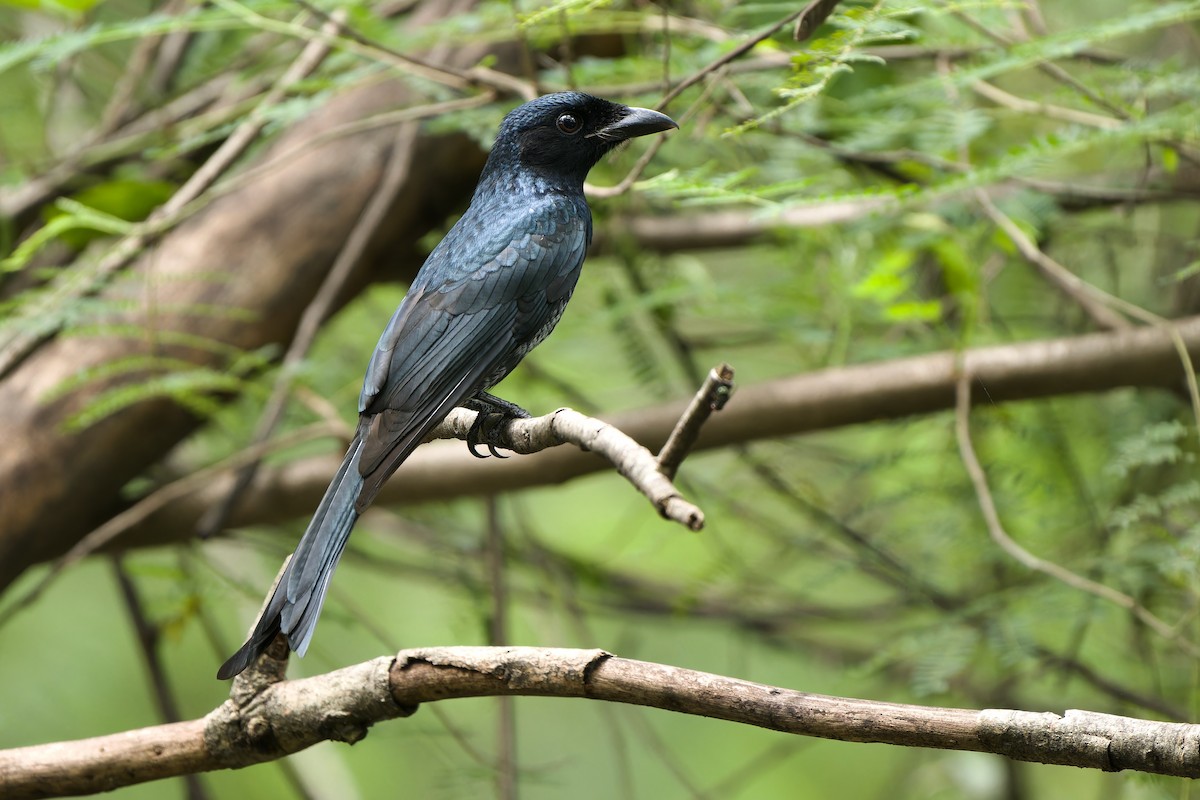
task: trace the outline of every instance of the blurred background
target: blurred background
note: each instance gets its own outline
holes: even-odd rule
[[[289,674],[316,674],[410,646],[504,643],[590,648],[817,693],[944,706],[1091,711],[1194,722],[1200,697],[1200,481],[1196,480],[1197,402],[1187,352],[1199,353],[1200,2],[842,2],[816,26],[797,3],[687,2],[362,2],[34,0],[0,4],[0,748],[91,736],[204,715],[229,693],[212,675],[238,643],[341,458],[370,351],[421,260],[464,208],[499,120],[525,96],[572,87],[672,114],[682,130],[617,151],[590,174],[596,241],[574,300],[558,330],[496,392],[539,415],[564,405],[635,428],[654,449],[669,431],[648,422],[685,403],[713,365],[732,363],[741,394],[713,421],[730,427],[684,462],[677,484],[708,516],[700,534],[668,522],[602,462],[518,457],[477,465],[459,441],[428,444],[399,472],[350,540],[310,652]],[[412,718],[379,725],[355,748],[326,743],[278,763],[119,790],[115,797],[936,798],[1188,798],[1188,781],[1013,762],[987,755],[812,740],[658,711],[573,700],[481,699],[428,705]],[[952,373],[921,404],[891,403],[929,376],[902,359],[996,346],[1001,378],[972,380],[971,408],[956,407]],[[1129,359],[1128,335],[1170,336],[1167,319],[1181,322],[1155,357]],[[230,499],[236,469],[263,456],[253,481]]]

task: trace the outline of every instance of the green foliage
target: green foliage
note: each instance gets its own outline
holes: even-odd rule
[[[534,69],[541,91],[576,86],[650,106],[686,76],[706,74],[665,108],[681,122],[627,195],[593,201],[601,253],[591,259],[563,324],[498,392],[537,413],[567,404],[606,414],[687,398],[710,365],[729,360],[745,387],[823,369],[989,345],[1069,337],[1098,327],[1071,296],[1054,288],[980,205],[980,192],[1021,232],[1080,279],[1162,317],[1195,313],[1199,62],[1192,50],[1200,2],[1043,4],[909,0],[845,3],[803,43],[785,26],[719,71],[711,64],[799,8],[789,3],[488,2],[425,26],[378,14],[377,4],[318,2],[320,11],[346,10],[349,27],[314,71],[272,103],[266,96],[319,29],[319,15],[281,0],[221,0],[164,14],[115,3],[1,12],[0,208],[38,180],[53,186],[46,199],[4,221],[0,267],[0,352],[51,336],[124,343],[120,356],[62,379],[41,401],[70,408],[76,430],[142,402],[169,400],[207,420],[164,464],[128,485],[121,500],[135,501],[180,474],[238,452],[251,440],[274,384],[280,348],[248,351],[208,335],[212,319],[258,321],[261,309],[171,301],[171,275],[105,265],[138,234],[137,257],[249,172],[280,134],[362,82],[402,79],[414,108],[472,97],[480,103],[424,122],[427,133],[464,132],[485,147],[515,99],[416,75],[402,59],[444,44],[492,69]],[[592,647],[816,691],[943,704],[1188,717],[1200,694],[1193,658],[1120,607],[1020,565],[990,539],[961,460],[951,413],[873,422],[693,455],[680,472],[680,489],[704,508],[709,526],[697,537],[670,529],[615,477],[600,477],[498,498],[496,518],[505,537],[511,642]],[[1200,503],[1195,422],[1182,393],[1133,389],[1010,402],[984,384],[968,421],[1005,531],[1031,553],[1124,593],[1194,643],[1200,582]],[[620,711],[574,753],[562,730],[593,730],[591,711],[520,706],[523,796],[636,796],[790,797],[967,795],[949,779],[923,794],[943,762],[846,746],[800,747],[771,771],[755,765],[772,740],[653,717],[662,736]],[[482,503],[467,500],[368,515],[351,541],[312,654],[298,669],[316,672],[404,644],[477,643],[494,612]],[[134,553],[125,560],[168,639],[160,647],[190,714],[219,702],[209,637],[237,637],[301,521],[190,549]],[[318,787],[313,794],[386,796],[402,759],[413,794],[480,794],[491,773],[486,712],[451,710],[472,744],[422,714],[354,748],[316,754],[338,764],[300,773],[353,774],[354,786]],[[373,286],[329,323],[307,359],[286,376],[298,387],[282,423],[291,432],[331,412],[351,422],[365,362],[403,287]],[[122,634],[123,610],[92,563],[60,579],[61,591],[0,630],[1,665],[23,686],[48,663],[38,645],[48,634],[75,647]],[[142,224],[244,121],[265,124],[253,147],[185,212],[150,228]],[[83,735],[29,705],[62,702],[73,681],[46,678],[33,697],[0,698],[2,745]],[[1032,796],[1141,796],[1130,778],[1032,768],[1022,774]],[[123,71],[146,42],[185,36],[188,45],[167,89]],[[696,247],[627,233],[626,216],[646,222],[697,214]],[[272,796],[285,791],[266,769],[214,777],[215,794]],[[133,645],[97,654],[96,684],[127,686],[140,665]],[[647,145],[638,142],[596,168],[591,183],[615,186]],[[534,52],[517,66],[490,53],[517,32]],[[271,456],[281,462],[342,447],[324,440]],[[147,723],[107,709],[95,732]],[[241,281],[218,264],[198,280]],[[431,221],[430,247],[451,222]],[[9,707],[24,724],[3,725]]]
[[[1182,423],[1173,420],[1148,426],[1137,434],[1126,439],[1120,443],[1115,457],[1108,468],[1119,477],[1126,477],[1135,469],[1168,464],[1175,464],[1185,460],[1190,463],[1194,461],[1193,457],[1183,449],[1184,440],[1192,433]]]
[[[0,261],[0,272],[14,272],[24,269],[42,248],[55,241],[62,241],[78,248],[98,234],[128,234],[133,228],[125,219],[66,197],[57,200],[52,211],[45,214],[46,224],[13,250],[12,254]]]

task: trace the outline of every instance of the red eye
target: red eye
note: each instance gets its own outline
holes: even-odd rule
[[[577,117],[569,113],[564,113],[559,116],[556,121],[557,128],[562,132],[569,135],[577,133],[581,129],[582,124]]]

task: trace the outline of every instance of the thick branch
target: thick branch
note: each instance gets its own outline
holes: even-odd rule
[[[1126,769],[1175,776],[1200,777],[1200,726],[1152,721],[1074,710],[1062,714],[927,707],[818,695],[660,664],[618,658],[603,651],[504,647],[456,647],[409,650],[312,678],[255,686],[235,686],[235,696],[201,720],[158,726],[101,737],[0,751],[0,794],[9,800],[92,793],[163,778],[271,761],[326,740],[359,742],[374,723],[411,714],[420,703],[463,697],[510,695],[583,698],[640,705],[746,724],[782,732],[838,740],[995,753],[1020,760],[1114,771]]]
[[[704,449],[872,421],[954,409],[957,354],[944,352],[890,361],[824,370],[738,388],[737,401],[708,421],[695,446]],[[994,403],[1127,387],[1181,387],[1184,373],[1168,329],[1143,327],[1128,330],[975,349],[964,354],[976,401]],[[378,502],[391,504],[423,502],[555,484],[605,468],[605,462],[588,453],[560,448],[502,462],[470,458],[460,444],[437,443],[421,447],[385,486]],[[231,518],[231,527],[259,524],[311,514],[341,458],[333,455],[303,459],[263,470],[247,502]],[[123,539],[128,544],[160,543],[191,531],[200,515],[228,489],[224,478],[205,489],[173,503],[140,524]],[[663,445],[684,409],[678,402],[611,417],[613,425],[653,451]],[[1194,359],[1200,356],[1200,316],[1173,324]]]
[[[250,350],[290,340],[300,313],[311,299],[367,198],[374,192],[395,140],[394,130],[382,129],[345,137],[295,157],[291,164],[219,199],[170,233],[129,267],[131,278],[114,287],[109,299],[116,304],[122,290],[142,296],[142,287],[154,287],[142,326],[145,332],[132,336],[119,327],[92,335],[59,337],[42,345],[0,382],[0,442],[0,582],[2,588],[30,564],[61,553],[120,509],[120,488],[196,427],[200,421],[166,398],[136,404],[80,430],[66,428],[66,422],[104,391],[145,379],[145,375],[120,374],[88,383],[84,388],[46,403],[46,399],[61,382],[136,355],[161,354],[178,334],[218,344],[211,349],[165,350],[200,364],[221,369],[223,348]],[[416,148],[413,171],[338,302],[365,283],[373,261],[387,261],[398,271],[419,265],[418,239],[466,196],[476,176],[479,149],[465,137],[420,136]],[[412,101],[401,84],[382,82],[340,96],[282,137],[272,151],[286,151],[335,127]],[[191,308],[254,310],[251,315],[189,313]]]

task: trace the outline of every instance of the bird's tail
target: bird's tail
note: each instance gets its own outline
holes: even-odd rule
[[[247,668],[270,644],[278,633],[285,633],[290,648],[302,657],[306,652],[324,601],[330,579],[358,516],[355,506],[364,482],[358,468],[362,442],[361,435],[355,438],[312,519],[245,644],[223,664],[217,674],[220,679],[232,678]]]

